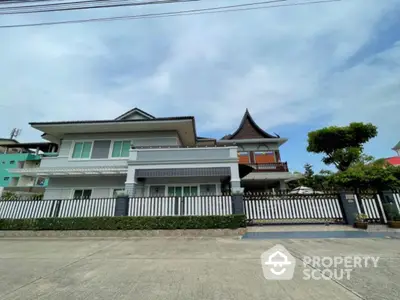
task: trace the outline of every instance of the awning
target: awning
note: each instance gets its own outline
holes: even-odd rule
[[[230,176],[230,167],[212,167],[210,168],[181,168],[159,169],[140,169],[136,170],[135,175],[136,178],[143,178],[166,177],[191,177],[226,176]]]
[[[88,175],[110,175],[127,174],[127,167],[94,167],[92,168],[35,168],[17,169],[17,168],[7,170],[11,173],[16,173],[25,175],[48,176],[62,176],[79,175],[83,176]]]

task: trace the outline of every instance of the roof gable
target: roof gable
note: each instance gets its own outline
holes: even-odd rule
[[[224,136],[222,139],[226,139],[230,140],[237,139],[252,139],[273,138],[279,138],[279,136],[278,135],[274,136],[269,134],[260,128],[255,122],[251,116],[247,108],[246,111],[242,119],[238,129],[233,133],[234,134]]]
[[[140,109],[135,107],[135,108],[132,109],[121,115],[114,120],[144,120],[155,119],[155,117]]]

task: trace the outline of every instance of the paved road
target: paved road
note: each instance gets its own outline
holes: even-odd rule
[[[236,240],[232,238],[215,239],[165,238],[138,238],[129,239],[0,239],[0,299],[58,299],[131,299],[162,300],[179,299],[186,300],[195,299],[242,300],[247,299],[312,300],[329,299],[346,300],[359,299],[396,300],[400,299],[400,239],[372,239],[248,240]],[[358,269],[352,271],[350,280],[335,281],[333,280],[307,281],[303,279],[302,269],[296,267],[294,279],[290,281],[268,281],[263,278],[260,262],[260,254],[277,243],[284,245],[298,260],[298,265],[302,265],[301,259],[305,255],[352,255],[381,256],[378,268]]]

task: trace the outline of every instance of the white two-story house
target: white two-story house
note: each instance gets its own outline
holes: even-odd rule
[[[257,127],[256,131],[263,136],[247,136],[255,133],[250,127],[256,125],[247,111],[244,117],[241,126],[236,133],[220,140],[198,137],[196,133],[195,118],[191,116],[163,118],[157,118],[137,108],[135,108],[112,120],[39,122],[29,123],[32,127],[43,132],[42,137],[52,143],[59,145],[59,152],[42,158],[39,168],[19,169],[20,174],[32,174],[49,178],[49,182],[44,195],[44,199],[62,199],[88,197],[93,198],[114,197],[117,191],[124,190],[132,196],[182,196],[212,194],[216,195],[230,191],[242,190],[241,186],[247,185],[245,177],[249,177],[250,187],[256,183],[260,189],[266,189],[268,173],[272,173],[272,180],[278,183],[288,178],[287,165],[280,162],[278,146],[287,140],[267,135]],[[258,166],[253,151],[259,149],[271,152],[275,160],[269,158],[269,162]],[[253,158],[249,158],[248,164],[244,164],[243,153],[251,154]],[[264,166],[264,176],[257,175],[260,171]],[[281,172],[282,176],[276,176],[277,171]],[[251,176],[253,170],[255,175]]]

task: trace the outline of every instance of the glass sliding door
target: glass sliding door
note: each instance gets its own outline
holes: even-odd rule
[[[168,189],[168,196],[178,196],[176,197],[185,196],[197,196],[198,194],[198,187],[196,186],[169,186]]]

